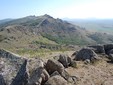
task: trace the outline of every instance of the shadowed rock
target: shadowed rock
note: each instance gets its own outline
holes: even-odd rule
[[[84,48],[80,50],[75,57],[74,60],[81,61],[79,60],[85,61],[83,60],[90,59],[88,60],[92,61],[100,59],[94,51],[88,48]]]
[[[0,75],[0,85],[6,85],[5,81],[2,75]]]
[[[26,66],[27,66],[27,61],[26,59],[20,69],[15,78],[12,82],[11,85],[26,85],[28,82],[28,74]]]

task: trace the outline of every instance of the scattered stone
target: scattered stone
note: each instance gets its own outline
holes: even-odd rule
[[[50,58],[47,62],[46,67],[45,65],[46,69],[50,75],[54,72],[57,71],[58,71],[61,75],[64,70],[64,67],[61,63],[56,60],[50,60]]]
[[[82,48],[77,54],[75,58],[73,59],[78,61],[82,60],[83,61],[87,59],[88,59],[92,62],[96,60],[100,59],[94,51],[88,48]]]
[[[58,75],[54,76],[53,76],[49,78],[49,80],[43,85],[68,85],[66,80],[62,77]]]

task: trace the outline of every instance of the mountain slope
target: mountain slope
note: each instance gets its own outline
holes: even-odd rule
[[[15,20],[12,21],[4,24],[0,25],[1,31],[2,31],[6,30],[10,25],[12,29],[13,27],[11,26],[19,27],[17,26],[21,26],[26,30],[27,28],[28,32],[29,32],[33,34],[37,35],[41,34],[40,35],[49,39],[56,42],[56,43],[61,44],[82,44],[93,43],[91,42],[95,43],[96,42],[92,40],[86,36],[88,32],[84,29],[83,29],[78,26],[73,25],[67,22],[63,21],[60,19],[55,19],[52,17],[48,15],[43,15],[45,16],[34,17],[36,16],[30,16],[23,18]],[[21,30],[22,32],[24,31],[22,30]]]
[[[2,24],[10,21],[14,19],[2,19],[4,20],[0,20],[0,24]]]
[[[39,49],[41,45],[42,46],[53,46],[52,48],[56,48],[56,46],[60,45],[64,45],[64,44],[68,45],[72,44],[75,45],[79,45],[96,44],[98,43],[102,44],[107,43],[111,43],[113,42],[112,37],[112,35],[105,34],[99,34],[99,38],[94,38],[97,37],[98,37],[98,35],[94,33],[93,34],[87,31],[87,30],[76,25],[73,25],[67,22],[60,19],[55,19],[52,17],[46,14],[45,15],[36,17],[37,16],[28,16],[23,18],[17,19],[4,23],[0,25],[0,47],[7,48],[13,48],[20,49],[18,48],[25,49]],[[99,41],[97,41],[102,39],[105,38],[102,42]],[[52,47],[47,47],[49,48],[51,48]],[[100,35],[102,35],[101,37]]]

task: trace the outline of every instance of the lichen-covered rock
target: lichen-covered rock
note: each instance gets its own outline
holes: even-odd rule
[[[12,81],[15,77],[17,74],[17,73],[21,67],[21,66],[25,60],[25,58],[20,57],[20,56],[8,51],[1,49],[0,50],[0,74],[2,74],[2,77],[3,75],[5,81],[7,85],[10,85]]]
[[[46,67],[45,65],[46,69],[50,75],[54,72],[57,71],[58,71],[61,75],[64,70],[64,67],[61,63],[56,60],[50,60],[50,58],[47,62]]]
[[[29,74],[26,67],[27,67],[27,60],[25,60],[19,71],[14,79],[11,84],[12,85],[27,85],[28,81],[28,78]]]
[[[67,81],[62,77],[58,75],[54,76],[53,76],[49,78],[49,80],[43,85],[68,85]]]
[[[79,60],[85,61],[83,60],[90,59],[88,60],[92,61],[100,59],[94,51],[88,48],[82,48],[77,54],[74,59],[74,60],[81,61]]]

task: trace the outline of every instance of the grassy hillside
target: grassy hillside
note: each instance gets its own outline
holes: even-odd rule
[[[71,48],[68,46],[73,45],[89,45],[99,44],[112,43],[113,41],[112,36],[113,38],[113,36],[105,33],[92,33],[88,31],[83,27],[82,27],[75,25],[69,23],[60,19],[56,19],[46,14],[47,15],[39,16],[28,16],[23,18],[17,19],[0,24],[0,48],[5,48],[5,49],[13,51],[19,53],[29,53],[34,54],[34,52],[52,51],[61,50],[68,50]]]

